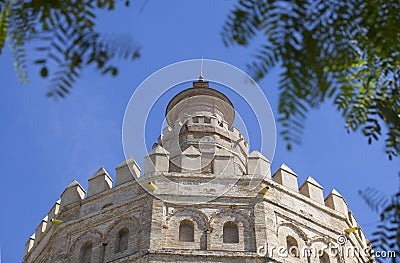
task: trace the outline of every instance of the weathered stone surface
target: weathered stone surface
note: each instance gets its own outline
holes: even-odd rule
[[[64,191],[61,195],[61,199],[60,203],[61,209],[66,206],[80,201],[83,199],[86,193],[84,189],[82,187],[78,182],[74,180]]]
[[[324,204],[323,187],[316,182],[315,179],[310,176],[309,176],[303,184],[299,189],[301,194],[302,194],[322,204]]]
[[[168,172],[169,168],[169,152],[159,145],[157,145],[145,158],[145,166],[144,173],[145,175],[150,174],[156,172]]]
[[[124,161],[119,165],[115,168],[116,172],[116,180],[115,185],[117,186],[122,184],[133,180],[140,177],[141,169],[134,159],[130,156],[128,159]]]
[[[50,210],[47,216],[48,218],[48,220],[55,219],[58,213],[59,213],[60,205],[61,200],[57,200],[53,206]]]
[[[297,174],[290,168],[285,164],[282,164],[280,168],[278,170],[273,176],[274,180],[275,181],[286,187],[290,188],[291,190],[298,191],[298,187]]]
[[[178,166],[180,166],[182,174],[183,173],[200,173],[201,171],[201,155],[200,151],[195,148],[194,146],[190,146],[185,150],[177,157],[178,161]]]
[[[26,243],[25,248],[24,255],[25,253],[25,255],[29,253],[32,248],[34,244],[35,238],[35,234],[33,234],[28,240]]]
[[[268,159],[259,152],[256,149],[249,154],[248,158],[247,169],[247,173],[256,177],[261,177],[267,179],[271,179],[270,163],[271,163]]]
[[[223,148],[217,148],[215,153],[213,167],[214,165],[214,174],[219,175],[226,176],[230,176],[235,175],[234,155],[230,152]]]
[[[90,179],[89,177],[88,188],[88,197],[95,195],[107,190],[111,189],[112,185],[112,179],[104,168],[102,166]]]
[[[339,194],[334,188],[325,200],[325,202],[326,206],[327,206],[338,211],[347,216],[348,212],[347,204],[341,194]]]
[[[359,226],[355,218],[349,210],[342,196],[335,189],[323,200],[322,186],[309,176],[298,192],[297,174],[283,164],[274,175],[274,181],[270,177],[270,162],[258,151],[248,154],[249,146],[238,129],[231,126],[234,114],[230,101],[222,94],[211,90],[206,82],[196,82],[196,89],[210,89],[210,92],[184,92],[175,98],[169,109],[172,115],[168,117],[169,125],[145,160],[144,176],[140,177],[140,169],[134,160],[130,158],[116,167],[116,187],[112,188],[112,180],[103,167],[89,179],[88,198],[84,198],[86,192],[75,180],[68,186],[37,228],[35,234],[26,242],[23,263],[128,262],[271,262],[293,263],[320,262],[318,254],[307,258],[303,253],[305,248],[313,248],[317,252],[327,246],[338,246],[337,239],[347,228]],[[361,229],[348,236],[349,241],[344,250],[352,245],[361,251],[367,247],[367,241]],[[367,262],[366,256],[361,254],[344,258],[341,254],[329,256],[329,262]],[[288,240],[299,247],[300,257],[295,257],[279,253],[287,249]],[[172,167],[177,156],[191,158],[178,160],[179,167]],[[259,177],[259,185],[251,186],[253,176]],[[149,191],[148,182],[152,182],[158,189]],[[57,218],[59,224],[50,223],[53,218]],[[221,102],[228,104],[229,108],[223,108]],[[196,105],[191,105],[188,101],[194,101]],[[143,189],[139,182],[145,182]],[[263,254],[267,248],[269,254]],[[214,99],[220,104],[213,104]],[[213,105],[217,105],[214,112]]]
[[[40,240],[42,235],[46,230],[47,225],[48,221],[48,217],[46,216],[39,225],[36,229],[35,234],[35,239],[36,241]]]

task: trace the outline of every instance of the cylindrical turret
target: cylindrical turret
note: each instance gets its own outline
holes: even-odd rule
[[[179,93],[172,98],[166,109],[166,119],[169,126],[164,131],[163,136],[161,136],[159,142],[170,154],[170,172],[180,172],[189,170],[181,168],[182,158],[186,158],[185,154],[187,149],[192,146],[200,153],[199,158],[202,167],[193,167],[192,172],[209,173],[214,173],[224,169],[224,174],[241,175],[246,172],[246,166],[248,150],[248,145],[238,130],[232,126],[235,116],[235,110],[233,105],[229,98],[222,93],[209,87],[209,83],[200,78],[199,81],[193,82],[193,87],[187,89]],[[226,162],[226,166],[221,164]]]
[[[208,83],[201,80],[193,83],[193,87],[185,90],[176,95],[169,103],[166,110],[166,117],[168,124],[172,127],[177,120],[184,122],[188,117],[203,116],[211,117],[214,116],[220,121],[224,121],[228,123],[229,127],[231,126],[234,120],[235,112],[232,102],[222,93],[214,89],[208,87]]]

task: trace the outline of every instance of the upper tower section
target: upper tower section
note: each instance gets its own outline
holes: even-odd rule
[[[235,110],[233,105],[229,98],[219,91],[209,87],[209,83],[205,81],[200,77],[198,81],[193,82],[193,86],[182,91],[172,98],[166,109],[166,120],[169,126],[163,129],[163,133],[160,137],[157,144],[162,147],[168,152],[169,164],[168,172],[190,172],[208,174],[224,173],[232,175],[241,175],[246,173],[247,158],[249,147],[247,142],[239,130],[232,126],[235,118]],[[221,163],[228,163],[225,165],[219,164]]]
[[[232,102],[225,95],[218,91],[209,87],[209,83],[204,81],[200,77],[199,81],[193,82],[193,87],[185,90],[177,94],[169,103],[166,109],[166,119],[169,125],[173,126],[176,121],[185,122],[190,117],[201,116],[210,117],[214,117],[221,122],[223,121],[227,123],[229,128],[232,124],[235,116],[235,111]]]

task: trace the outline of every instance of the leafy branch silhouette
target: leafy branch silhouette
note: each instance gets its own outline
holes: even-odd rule
[[[400,47],[400,28],[399,1],[363,1],[359,0],[339,1],[331,0],[321,1],[240,0],[228,17],[222,31],[222,38],[226,46],[237,45],[248,46],[252,40],[262,38],[263,42],[255,52],[253,62],[248,64],[248,71],[257,80],[263,78],[271,69],[279,66],[281,70],[278,89],[280,97],[278,111],[282,128],[281,133],[287,144],[287,149],[291,149],[293,144],[300,144],[307,113],[312,109],[318,108],[325,100],[330,100],[345,119],[347,132],[360,130],[369,144],[381,137],[385,138],[385,150],[390,160],[399,154],[400,146]]]
[[[21,82],[28,82],[26,48],[28,44],[35,42],[35,53],[38,57],[33,62],[40,67],[40,77],[48,79],[50,84],[47,96],[57,98],[62,98],[68,94],[85,67],[92,65],[103,75],[109,74],[115,77],[118,73],[118,69],[113,62],[114,59],[120,59],[133,60],[138,58],[140,49],[138,45],[131,40],[124,39],[122,42],[119,36],[104,36],[96,30],[96,10],[115,10],[116,1],[111,0],[63,1],[30,0],[32,1],[15,0],[6,2],[0,2],[0,55],[7,41],[13,56],[16,73]],[[130,1],[125,1],[125,6],[129,5]]]
[[[389,198],[384,194],[372,188],[368,188],[359,192],[361,196],[368,206],[374,211],[380,213],[380,223],[376,226],[377,230],[372,235],[372,239],[370,240],[373,250],[378,251],[394,251],[395,257],[390,258],[391,262],[396,263],[396,258],[400,257],[400,192]],[[373,258],[373,254],[371,253],[371,262],[376,262],[380,263],[387,262],[386,259],[380,258]]]

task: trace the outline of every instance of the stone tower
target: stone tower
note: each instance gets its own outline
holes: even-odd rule
[[[101,168],[89,178],[87,193],[78,182],[74,181],[66,188],[27,242],[23,262],[63,263],[144,262],[311,262],[367,262],[367,256],[364,252],[368,247],[368,241],[342,196],[335,189],[324,198],[323,189],[311,176],[298,188],[297,174],[284,163],[274,174],[270,173],[270,161],[258,151],[249,152],[249,146],[240,131],[232,126],[235,116],[234,105],[223,93],[209,87],[209,83],[200,79],[189,88],[176,95],[170,102],[166,110],[167,127],[146,157],[143,174],[134,159],[129,158],[116,167],[115,184],[105,168]]]

